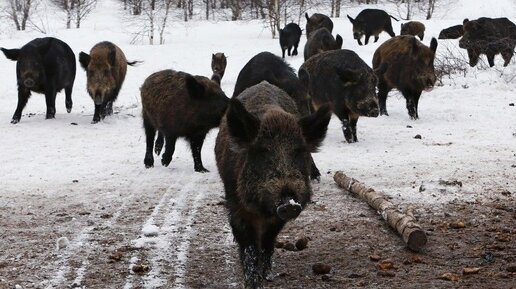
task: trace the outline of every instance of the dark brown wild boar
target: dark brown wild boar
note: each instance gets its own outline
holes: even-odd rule
[[[124,54],[120,48],[111,42],[105,41],[97,44],[91,49],[89,55],[83,52],[79,53],[79,61],[81,65],[85,70],[87,74],[87,90],[94,102],[95,108],[92,123],[97,123],[106,116],[113,114],[113,103],[117,98],[125,78],[127,69],[127,65],[135,65],[138,61],[128,62]]]
[[[327,28],[330,33],[332,33],[333,27],[334,26],[332,20],[327,16],[323,14],[317,13],[312,14],[309,18],[308,13],[304,13],[307,21],[306,26],[306,35],[307,39],[309,38],[312,33],[316,31],[316,30],[324,27]]]
[[[359,13],[355,19],[354,19],[348,15],[347,16],[349,20],[353,26],[353,36],[355,40],[357,40],[358,44],[362,46],[361,38],[365,35],[365,45],[367,45],[370,37],[374,35],[374,42],[377,42],[379,38],[379,34],[383,31],[387,32],[393,38],[395,34],[392,27],[391,18],[397,21],[399,20],[388,14],[384,11],[379,9],[364,9]]]
[[[304,48],[304,60],[306,61],[311,57],[319,53],[326,51],[333,50],[337,50],[342,48],[343,40],[341,36],[338,33],[335,38],[332,35],[325,27],[318,29],[312,33],[310,37],[307,41]]]
[[[212,57],[211,66],[213,74],[211,79],[218,83],[220,85],[222,79],[224,75],[227,64],[227,58],[224,53],[215,53],[217,54],[212,54]]]
[[[406,23],[402,23],[401,26],[400,35],[407,35],[418,36],[422,41],[424,37],[425,27],[423,23],[416,21],[410,21]]]
[[[342,129],[347,142],[353,143],[358,141],[356,126],[359,116],[377,117],[379,113],[378,100],[376,93],[377,78],[376,74],[382,74],[388,65],[386,64],[374,72],[354,51],[344,49],[342,50],[326,51],[312,57],[302,65],[298,72],[300,80],[308,87],[313,102],[315,106],[320,106],[326,104],[331,104],[333,111],[338,117],[342,123]]]
[[[463,24],[464,35],[459,41],[459,47],[467,50],[470,66],[473,67],[478,63],[480,55],[484,53],[487,57],[490,67],[494,67],[494,59],[495,55],[500,54],[504,60],[504,66],[508,65],[514,53],[516,46],[516,26],[513,22],[506,18],[489,18],[483,17],[476,20],[469,21],[468,19],[464,19]]]
[[[222,121],[216,141],[215,152],[218,170],[224,184],[227,208],[229,212],[229,220],[233,234],[238,245],[244,276],[245,288],[250,289],[263,288],[263,281],[270,272],[276,237],[288,220],[295,219],[309,202],[312,192],[310,182],[311,153],[319,147],[325,137],[331,114],[328,106],[321,107],[316,113],[300,118],[293,100],[281,89],[264,81],[243,91],[238,97],[231,100],[228,110]]]
[[[436,77],[434,69],[434,62],[436,49],[438,44],[434,37],[431,41],[429,48],[412,36],[398,36],[388,40],[378,47],[373,56],[373,68],[378,68],[384,63],[388,63],[388,69],[383,75],[379,77],[378,89],[378,93],[380,108],[380,114],[387,115],[386,101],[388,93],[391,89],[396,88],[402,93],[406,100],[406,104],[410,118],[415,120],[419,118],[418,111],[418,105],[421,94],[423,90],[428,91],[432,89],[436,81]]]
[[[146,136],[146,151],[144,163],[147,168],[152,167],[154,163],[153,153],[154,141],[157,130],[158,134],[155,146],[155,152],[159,155],[165,141],[165,150],[161,161],[163,166],[168,166],[172,159],[177,138],[182,137],[186,138],[190,145],[194,162],[194,168],[196,172],[207,172],[202,163],[201,151],[206,134],[213,128],[218,126],[228,104],[228,99],[217,83],[203,76],[193,76],[187,73],[170,70],[163,70],[150,75],[145,81],[141,88],[143,124]]]

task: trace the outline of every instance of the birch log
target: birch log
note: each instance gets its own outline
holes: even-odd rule
[[[399,211],[395,205],[389,201],[382,195],[367,187],[363,184],[356,180],[347,176],[339,171],[334,175],[334,179],[338,186],[367,202],[371,207],[378,211],[386,222],[401,235],[408,248],[414,251],[419,252],[427,244],[427,238],[425,233],[417,223],[412,214],[405,214]]]

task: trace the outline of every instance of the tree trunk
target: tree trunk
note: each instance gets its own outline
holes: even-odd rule
[[[394,229],[399,233],[409,249],[418,252],[427,244],[427,238],[425,233],[417,223],[413,215],[410,213],[405,214],[399,211],[396,206],[389,201],[382,195],[367,187],[361,183],[339,171],[334,175],[334,179],[338,186],[348,191],[359,198],[365,201],[373,208],[379,212],[384,220],[386,220],[390,227]]]
[[[335,5],[335,17],[339,18],[340,17],[341,5],[341,0],[336,0]]]

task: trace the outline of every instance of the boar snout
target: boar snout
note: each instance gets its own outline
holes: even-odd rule
[[[30,88],[32,88],[35,84],[34,80],[33,80],[30,78],[26,79],[25,79],[23,83],[25,87]]]
[[[300,214],[302,209],[301,204],[298,203],[292,199],[285,200],[282,204],[277,207],[277,214],[283,221],[287,221],[293,219],[294,219]]]

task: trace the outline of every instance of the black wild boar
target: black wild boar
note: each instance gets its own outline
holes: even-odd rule
[[[295,23],[288,23],[284,28],[279,30],[279,40],[282,51],[282,58],[285,59],[285,51],[287,50],[289,56],[291,56],[291,49],[294,48],[292,52],[292,56],[299,55],[297,50],[302,32],[301,28]]]
[[[83,52],[79,53],[79,61],[81,65],[86,72],[87,76],[87,91],[94,102],[95,108],[92,123],[97,123],[107,115],[113,114],[113,103],[117,98],[125,78],[127,69],[127,65],[135,65],[138,61],[128,62],[124,54],[120,48],[111,42],[105,41],[96,44],[92,48],[89,55]]]
[[[293,69],[287,63],[277,56],[269,52],[261,52],[255,56],[243,67],[238,76],[233,95],[233,99],[246,89],[263,81],[265,81],[278,87],[287,93],[293,99],[298,110],[302,116],[309,115],[313,110],[308,92],[308,87],[298,78]],[[319,178],[321,174],[315,164],[316,163],[312,163],[311,178],[315,179]]]
[[[379,112],[378,103],[378,99],[376,93],[376,86],[378,78],[375,74],[382,74],[386,69],[387,64],[374,71],[353,51],[343,49],[323,52],[311,58],[303,64],[299,70],[300,78],[309,81],[309,92],[316,107],[326,104],[330,104],[334,112],[342,122],[344,136],[347,142],[352,143],[358,141],[357,137],[356,126],[359,116],[377,117]],[[309,77],[303,76],[304,74],[309,75]]]
[[[423,90],[428,91],[432,89],[436,81],[436,77],[434,69],[434,59],[438,43],[434,37],[431,41],[429,48],[412,36],[397,36],[385,42],[377,48],[373,56],[373,68],[377,68],[386,63],[388,64],[388,69],[379,79],[378,87],[379,91],[378,93],[381,115],[388,115],[386,107],[386,101],[388,93],[391,89],[396,88],[402,93],[406,100],[406,105],[410,118],[415,120],[419,118],[418,111],[418,105],[421,94]]]
[[[342,48],[343,40],[342,38],[338,33],[335,39],[332,35],[325,27],[318,29],[312,33],[310,37],[307,41],[304,48],[304,60],[306,61],[311,57],[321,52],[325,51],[341,49]]]
[[[212,54],[212,58],[211,65],[213,73],[212,78],[212,79],[220,85],[222,79],[227,65],[227,58],[224,53],[215,53],[217,54]]]
[[[146,151],[144,163],[147,168],[152,167],[154,163],[153,154],[153,147],[156,131],[158,131],[156,142],[155,152],[159,155],[165,142],[165,150],[161,161],[163,166],[168,166],[172,159],[177,138],[182,137],[186,138],[190,145],[194,162],[194,168],[196,172],[207,172],[202,163],[201,151],[206,134],[213,128],[218,126],[228,104],[229,100],[216,82],[202,76],[193,76],[187,73],[170,70],[164,70],[152,74],[146,79],[141,88],[143,124],[146,136]]]
[[[16,68],[18,91],[18,104],[11,121],[13,125],[20,121],[22,112],[32,92],[40,93],[44,93],[47,107],[46,114],[46,119],[55,118],[56,109],[55,104],[56,94],[64,88],[66,97],[65,104],[68,113],[70,113],[72,108],[72,92],[76,71],[75,55],[69,46],[61,40],[51,37],[37,38],[29,42],[20,49],[10,49],[0,48],[9,60],[17,61]]]
[[[463,36],[464,32],[463,27],[463,25],[455,25],[442,30],[441,31],[439,35],[438,39],[457,39]]]
[[[270,272],[275,239],[287,221],[294,219],[299,215],[309,201],[312,193],[309,179],[310,171],[310,153],[315,151],[321,144],[325,136],[331,113],[327,106],[321,107],[316,113],[300,118],[293,100],[283,91],[265,81],[247,89],[231,101],[226,114],[222,121],[216,141],[215,152],[218,170],[225,188],[226,206],[229,212],[229,221],[238,246],[244,275],[245,289],[263,288],[263,280]]]
[[[304,13],[307,20],[306,27],[306,35],[307,39],[310,37],[311,33],[315,31],[320,28],[324,27],[328,29],[331,33],[333,29],[333,23],[331,19],[327,16],[323,14],[316,13],[312,14],[309,18],[308,13]]]
[[[486,54],[490,67],[494,67],[494,58],[496,54],[501,54],[504,61],[504,66],[508,65],[513,55],[516,44],[516,25],[507,18],[487,18],[483,17],[475,20],[470,21],[466,18],[463,23],[464,35],[459,41],[459,47],[467,50],[470,66],[473,67],[477,64],[481,54]]]
[[[390,18],[392,18],[398,21],[396,18],[386,13],[385,11],[377,9],[364,9],[357,15],[356,20],[347,15],[348,18],[353,25],[353,36],[357,41],[359,45],[362,45],[361,39],[365,34],[365,45],[367,45],[369,40],[370,36],[374,35],[375,39],[374,42],[377,42],[379,38],[379,34],[383,31],[387,32],[391,37],[395,36]]]
[[[410,21],[406,23],[402,23],[401,26],[400,35],[407,35],[418,36],[422,41],[424,37],[425,27],[423,23],[416,21]]]

